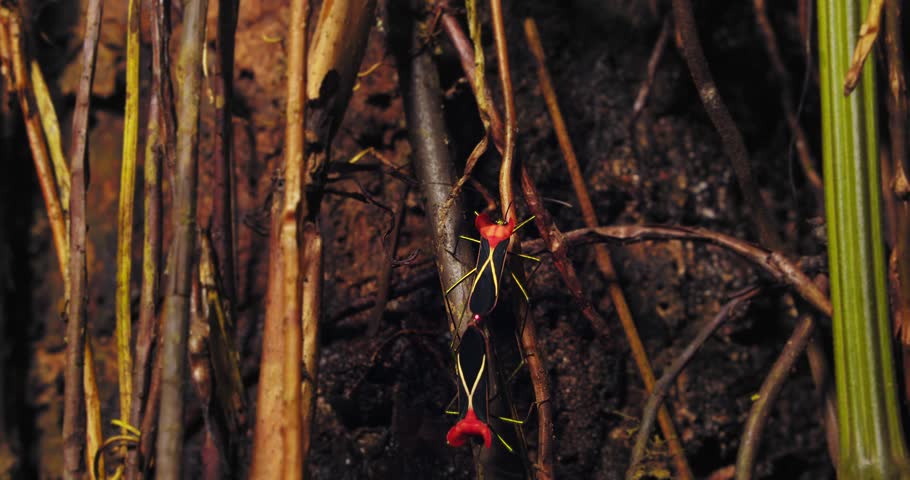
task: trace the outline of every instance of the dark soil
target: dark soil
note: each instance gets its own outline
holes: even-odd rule
[[[377,170],[351,173],[340,164],[370,146],[398,165],[408,162],[410,153],[394,55],[387,49],[385,18],[373,29],[362,70],[382,61],[375,72],[361,79],[332,151],[335,161],[320,220],[326,240],[325,305],[315,434],[309,465],[312,479],[466,479],[474,476],[470,450],[447,447],[444,437],[453,420],[443,413],[455,394],[448,323],[435,270],[425,211],[417,188],[402,198],[403,183]],[[561,106],[602,224],[655,223],[701,226],[756,242],[753,218],[672,39],[664,52],[645,111],[633,126],[628,119],[661,23],[644,2],[563,1],[504,2],[519,121],[518,150],[563,231],[581,227],[582,220],[537,82],[535,67],[520,25],[524,17],[536,18]],[[791,322],[779,288],[732,254],[704,244],[673,241],[611,247],[624,289],[658,375],[733,294],[756,283],[769,286],[759,300],[710,340],[678,380],[667,404],[681,435],[692,468],[699,478],[729,478],[752,397],[789,336]],[[22,127],[9,104],[3,107],[1,143],[8,168],[0,177],[0,291],[1,322],[0,362],[8,365],[4,419],[14,438],[24,478],[55,478],[61,470],[63,331],[61,288],[43,204],[28,162]],[[536,323],[553,395],[556,476],[565,479],[617,479],[624,475],[645,394],[590,247],[578,247],[570,252],[589,296],[610,322],[611,336],[597,336],[546,257],[530,281],[531,321]],[[241,2],[236,51],[235,149],[237,183],[239,335],[250,403],[254,402],[267,265],[268,207],[282,153],[285,42],[271,42],[286,32],[287,1]],[[810,219],[819,215],[793,155],[772,72],[749,2],[700,2],[696,12],[703,44],[721,93],[746,138],[762,194],[772,204],[792,256],[820,254],[824,247],[811,233]],[[116,417],[116,370],[113,329],[116,216],[122,122],[125,2],[107,2],[93,121],[89,208],[90,322],[106,420]],[[767,426],[757,468],[758,478],[816,479],[832,477],[814,386],[803,360],[785,386]],[[62,119],[71,115],[81,29],[73,2],[52,2],[34,9],[35,48],[53,85]],[[473,101],[444,33],[430,39],[437,48],[453,157],[462,163],[482,133]],[[407,208],[396,257],[405,261],[392,272],[400,293],[389,301],[377,336],[366,336],[369,314],[363,300],[373,298],[393,216],[381,206]],[[771,10],[783,54],[799,93],[804,69],[794,1]],[[189,397],[190,442],[187,478],[197,478],[202,423],[195,397]],[[518,364],[512,320],[504,318],[494,337],[506,373]],[[511,389],[517,412],[527,412],[533,399],[527,370],[519,370]],[[801,115],[818,152],[816,87],[810,84]],[[488,154],[477,178],[495,193],[498,162]],[[200,219],[208,213],[211,165],[202,160]],[[211,112],[203,111],[203,160],[213,147]],[[653,445],[650,460],[658,467],[672,464],[663,444]],[[536,441],[536,418],[532,414],[524,429],[532,450]],[[470,187],[465,192],[467,205],[482,208],[482,195]],[[488,61],[488,78],[498,96],[495,62]],[[491,31],[486,31],[488,60],[493,58]],[[538,236],[533,227],[520,232],[524,240]],[[357,201],[341,191],[368,197],[370,202]],[[214,16],[210,14],[209,38],[214,41]]]

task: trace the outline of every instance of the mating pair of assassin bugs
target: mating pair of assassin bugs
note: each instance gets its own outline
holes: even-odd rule
[[[458,400],[459,410],[446,413],[458,414],[458,421],[448,432],[446,438],[448,444],[457,447],[465,445],[471,436],[480,437],[486,449],[491,447],[493,433],[490,426],[488,381],[487,376],[487,355],[489,348],[487,336],[480,328],[480,321],[494,309],[498,301],[501,279],[504,272],[510,236],[534,218],[530,218],[517,225],[513,217],[506,222],[491,220],[488,214],[482,213],[475,218],[475,226],[480,234],[480,240],[463,236],[459,237],[480,244],[476,266],[447,290],[446,295],[473,274],[468,306],[471,310],[472,318],[464,332],[455,353],[456,375],[458,379]],[[527,301],[527,293],[513,273],[512,276]],[[509,451],[513,450],[498,434],[497,437]],[[495,417],[507,422],[518,423],[522,422],[502,417]],[[519,255],[524,258],[539,261],[535,256]]]

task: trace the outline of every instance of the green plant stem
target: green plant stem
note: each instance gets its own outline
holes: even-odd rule
[[[833,322],[835,366],[840,434],[839,479],[910,478],[910,471],[899,418],[885,282],[884,249],[881,224],[874,62],[867,62],[857,89],[848,98],[842,95],[841,82],[847,71],[860,27],[861,15],[868,6],[868,1],[839,1],[823,0],[818,3],[819,41],[822,111],[824,172]]]

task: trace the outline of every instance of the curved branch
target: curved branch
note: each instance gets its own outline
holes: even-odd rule
[[[823,314],[830,317],[832,313],[831,303],[827,296],[801,271],[797,265],[778,252],[767,250],[731,236],[705,229],[693,227],[677,227],[634,225],[600,227],[593,229],[580,229],[564,233],[564,244],[575,246],[599,241],[636,242],[650,240],[691,240],[711,243],[734,253],[762,269],[776,280],[791,287],[806,301]],[[542,252],[546,245],[544,239],[525,243],[530,253]]]

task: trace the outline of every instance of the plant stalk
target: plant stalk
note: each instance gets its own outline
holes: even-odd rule
[[[910,469],[899,416],[885,281],[886,272],[881,221],[874,62],[866,62],[858,88],[847,98],[842,93],[841,81],[847,72],[864,11],[868,8],[868,0],[820,0],[818,6],[824,171],[835,359],[835,370],[840,431],[838,477],[844,479],[875,479],[910,478]]]

